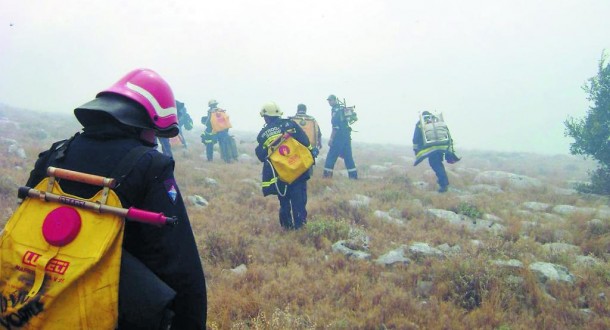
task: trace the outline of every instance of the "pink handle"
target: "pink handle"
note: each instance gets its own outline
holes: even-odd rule
[[[128,209],[126,217],[127,218],[141,222],[156,225],[160,225],[173,224],[176,222],[176,218],[172,217],[167,217],[162,213],[157,213],[143,210],[132,207]]]

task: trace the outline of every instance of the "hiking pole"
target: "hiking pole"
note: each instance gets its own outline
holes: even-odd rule
[[[44,192],[25,186],[18,188],[18,198],[23,199],[27,197],[35,198],[49,202],[54,202],[84,209],[91,210],[101,213],[107,213],[139,222],[158,226],[169,225],[175,225],[178,220],[176,216],[168,217],[161,213],[152,212],[132,207],[128,209],[106,205],[77,198],[60,195],[48,192]]]

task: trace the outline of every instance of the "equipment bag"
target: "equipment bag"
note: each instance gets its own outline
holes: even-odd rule
[[[296,115],[289,118],[299,125],[304,131],[308,137],[311,145],[315,147],[319,145],[318,137],[319,135],[320,129],[316,121],[313,117],[305,115]]]
[[[445,122],[444,122],[442,113],[436,115],[430,114],[423,115],[425,114],[420,113],[420,120],[422,132],[423,144],[423,149],[431,146],[450,145],[451,141],[449,130]]]
[[[0,324],[7,328],[43,329],[115,329],[118,318],[118,299],[119,273],[121,265],[121,250],[125,218],[161,225],[177,219],[163,217],[162,213],[153,213],[133,208],[123,209],[119,199],[114,190],[115,180],[98,176],[51,167],[49,166],[46,177],[33,189],[29,187],[19,187],[19,196],[23,201],[8,221],[0,239],[0,289],[2,296],[0,307]],[[102,190],[89,199],[85,199],[64,193],[56,178],[101,186]]]
[[[269,155],[267,161],[270,161],[272,167],[275,171],[279,179],[288,184],[292,183],[310,168],[314,164],[314,160],[310,150],[298,141],[288,133],[284,133],[273,143],[269,147]]]
[[[232,128],[229,117],[225,110],[221,109],[216,109],[210,113],[210,120],[212,127],[212,132],[215,133],[231,128]]]
[[[344,115],[349,125],[353,125],[358,119],[357,114],[355,110],[355,106],[352,106],[348,107],[343,107]]]
[[[347,106],[347,104],[344,98],[343,101],[341,101],[337,100],[338,103],[343,112],[343,116],[347,122],[350,126],[354,124],[358,119],[357,114],[355,110],[355,105],[353,106]]]

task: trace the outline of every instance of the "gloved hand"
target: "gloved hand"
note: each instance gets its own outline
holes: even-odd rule
[[[319,149],[314,147],[311,151],[313,157],[315,158],[317,157],[319,153]]]

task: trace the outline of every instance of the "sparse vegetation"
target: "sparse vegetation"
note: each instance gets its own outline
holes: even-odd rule
[[[595,164],[570,156],[555,156],[544,171],[530,165],[545,161],[548,156],[460,150],[462,161],[447,167],[453,187],[459,191],[439,195],[435,190],[435,175],[425,166],[413,167],[409,146],[404,148],[404,155],[397,155],[395,148],[354,143],[355,159],[361,170],[362,180],[350,181],[342,175],[343,164],[339,161],[333,180],[323,180],[319,165],[308,185],[308,224],[298,232],[280,229],[277,212],[279,207],[276,197],[263,197],[258,186],[261,165],[254,160],[230,164],[206,161],[196,128],[186,135],[190,143],[187,153],[176,150],[176,177],[184,197],[199,195],[210,203],[205,207],[186,202],[208,283],[208,329],[600,329],[610,328],[610,226],[606,196],[559,193],[555,188],[570,189],[569,181],[582,181]],[[0,148],[0,194],[1,226],[16,208],[16,188],[25,182],[39,152],[61,137],[56,129],[69,135],[80,127],[68,116],[42,116],[0,107],[0,115],[16,122],[32,122],[12,130],[0,129],[0,138],[13,139],[25,150],[27,158],[23,159]],[[470,190],[478,171],[507,171],[540,179],[545,187],[513,190],[505,183],[497,185],[503,192],[495,193]],[[410,262],[383,265],[376,262],[379,257],[403,247],[408,256],[408,246],[420,241],[445,252],[441,256],[409,256]],[[566,267],[575,279],[573,283],[550,281],[542,283],[528,267],[535,262],[554,263]],[[483,223],[483,213],[500,218],[489,222],[484,229],[468,230],[473,221],[450,222],[429,215],[430,208],[452,211]],[[370,259],[358,260],[333,251],[333,243],[346,240],[345,246],[370,253]],[[238,152],[253,157],[254,137],[245,134],[238,137]],[[591,208],[605,212],[562,214],[551,210],[557,205]],[[544,246],[551,243],[561,243],[577,249],[579,253],[549,252]],[[549,204],[540,212],[524,207],[525,201]],[[520,261],[521,266],[498,266],[498,261]],[[29,126],[43,128],[47,133],[28,134]],[[374,164],[387,167],[383,172],[373,174]],[[498,224],[506,229],[496,234],[489,229]],[[592,264],[585,266],[579,257]],[[388,216],[380,218],[378,210]]]

